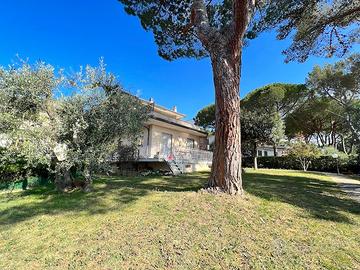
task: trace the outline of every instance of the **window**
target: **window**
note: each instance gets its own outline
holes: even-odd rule
[[[188,138],[187,137],[186,143],[186,147],[192,149],[196,148],[195,147],[195,143],[194,139]]]
[[[264,151],[264,156],[267,157],[268,155],[268,151]]]
[[[260,156],[261,158],[262,154],[262,150],[258,150],[258,156]]]

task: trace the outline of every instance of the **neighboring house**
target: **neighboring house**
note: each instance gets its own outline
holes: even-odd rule
[[[257,148],[257,153],[259,157],[265,157],[269,156],[270,157],[275,156],[274,153],[274,147],[271,145],[262,145]],[[278,146],[276,150],[277,152],[277,156],[283,156],[287,154],[288,148],[287,146],[280,146],[282,145]]]
[[[155,169],[170,169],[175,174],[186,172],[191,172],[210,169],[212,160],[212,152],[207,151],[208,145],[207,132],[195,125],[182,119],[186,116],[178,112],[175,106],[172,110],[157,105],[151,98],[150,101],[143,100],[143,103],[151,107],[150,117],[145,126],[142,139],[138,149],[138,153],[134,161],[121,162],[118,167],[127,169],[131,168],[136,170]]]
[[[260,157],[265,157],[269,156],[270,157],[275,156],[274,153],[274,147],[271,145],[259,145],[257,149],[257,155]],[[277,156],[282,156],[287,155],[287,150],[288,152],[289,148],[288,146],[281,145],[277,147]],[[215,141],[215,136],[213,135],[211,135],[208,137],[209,145],[213,145]],[[249,154],[244,154],[244,156],[249,156]]]

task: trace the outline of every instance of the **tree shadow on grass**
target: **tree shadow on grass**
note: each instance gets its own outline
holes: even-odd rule
[[[352,222],[344,212],[355,214],[360,214],[360,203],[351,199],[342,192],[337,184],[329,181],[321,180],[311,177],[311,173],[308,177],[285,175],[278,175],[264,174],[260,172],[246,174],[244,182],[246,192],[261,198],[271,201],[279,201],[287,203],[306,210],[308,214],[315,218],[337,222],[351,223]]]
[[[24,221],[35,216],[45,215],[74,214],[79,213],[91,215],[98,214],[102,214],[111,211],[118,211],[126,207],[137,200],[147,195],[152,192],[178,192],[195,191],[201,188],[206,182],[208,175],[207,173],[198,173],[194,174],[175,177],[123,177],[119,176],[109,177],[100,177],[94,181],[94,187],[93,191],[89,193],[85,193],[79,190],[69,193],[59,193],[55,191],[53,186],[39,187],[8,196],[4,194],[0,195],[0,213],[0,225],[9,225]],[[9,203],[9,207],[5,206]]]
[[[186,192],[200,190],[206,183],[210,173],[196,173],[174,177],[99,177],[94,184],[94,191],[90,193],[84,193],[80,191],[65,194],[61,194],[54,191],[53,187],[40,187],[17,194],[11,197],[0,195],[0,225],[9,225],[24,221],[33,217],[43,215],[80,214],[92,215],[121,210],[127,207],[141,198],[146,196],[153,192]],[[299,176],[267,174],[259,172],[260,173],[247,173],[244,179],[245,191],[262,199],[284,202],[301,208],[315,218],[339,222],[352,222],[344,212],[360,214],[360,204],[346,197],[335,183],[312,178],[310,174],[306,177]]]

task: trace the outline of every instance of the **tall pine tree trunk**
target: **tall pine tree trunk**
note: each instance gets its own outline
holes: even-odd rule
[[[216,118],[215,139],[215,146],[211,176],[208,183],[208,188],[219,188],[223,191],[230,194],[243,194],[242,186],[241,163],[241,144],[240,121],[240,98],[239,94],[240,72],[240,61],[241,55],[240,50],[236,56],[219,53],[212,55],[212,63],[215,91]]]
[[[208,188],[213,189],[220,190],[229,194],[243,194],[241,168],[240,103],[240,98],[239,93],[241,62],[242,42],[251,16],[251,12],[254,8],[255,4],[254,0],[233,0],[232,20],[227,31],[221,31],[211,26],[207,13],[207,8],[204,0],[193,0],[191,23],[195,26],[195,30],[202,44],[211,57],[215,90],[216,117],[215,138],[215,145],[212,170],[208,184]]]

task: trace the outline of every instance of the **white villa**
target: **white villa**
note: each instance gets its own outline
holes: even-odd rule
[[[142,139],[140,143],[136,160],[127,162],[122,162],[119,165],[120,169],[134,169],[138,170],[151,169],[169,169],[175,174],[205,170],[207,170],[211,167],[212,159],[212,152],[208,151],[208,134],[202,128],[182,119],[186,116],[178,112],[175,106],[172,110],[158,105],[151,98],[150,101],[143,100],[144,104],[151,106],[150,117],[145,126]]]

